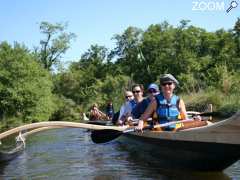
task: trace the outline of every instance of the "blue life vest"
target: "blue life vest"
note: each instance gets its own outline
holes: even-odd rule
[[[166,123],[171,121],[175,121],[178,120],[178,117],[180,113],[178,108],[179,104],[179,102],[180,98],[177,96],[175,95],[174,94],[168,102],[161,93],[156,96],[155,96],[157,103],[157,114],[159,119],[159,123],[161,124]],[[174,128],[177,126],[173,125],[172,125],[168,127],[170,128]]]

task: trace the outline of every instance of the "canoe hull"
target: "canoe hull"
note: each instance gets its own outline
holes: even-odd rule
[[[240,159],[240,111],[233,116],[225,120],[215,123],[211,123],[206,126],[193,128],[175,132],[167,131],[159,132],[149,131],[145,131],[142,133],[132,132],[123,134],[119,139],[122,142],[133,149],[135,148],[136,155],[140,153],[146,156],[151,155],[153,159],[157,159],[159,165],[165,168],[186,169],[205,171],[221,171]]]
[[[141,136],[137,136],[129,133],[130,134],[124,134],[119,140],[123,143],[127,143],[128,148],[132,150],[135,149],[135,153],[142,153],[142,157],[150,158],[150,162],[153,158],[156,164],[156,159],[158,165],[168,169],[182,169],[202,171],[220,171],[226,168],[238,160],[240,156],[240,145],[227,144],[198,142],[184,141],[177,141],[162,139],[157,139],[149,138]]]

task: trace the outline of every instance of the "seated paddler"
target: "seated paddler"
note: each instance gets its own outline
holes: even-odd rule
[[[160,80],[161,92],[157,95],[155,97],[151,102],[144,113],[140,118],[140,119],[136,128],[138,130],[142,130],[144,125],[144,120],[148,119],[154,112],[156,112],[159,125],[160,124],[162,124],[174,121],[183,120],[187,119],[187,114],[184,102],[180,97],[174,94],[175,89],[179,84],[178,80],[172,75],[170,74],[165,74],[160,77]],[[162,128],[162,130],[164,130],[171,131],[176,129],[176,124],[175,124]]]
[[[107,116],[106,115],[106,114],[99,110],[98,107],[97,103],[94,103],[91,108],[90,113],[90,120],[92,121],[101,120],[105,120]]]
[[[136,119],[139,112],[138,111],[137,106],[144,100],[143,96],[144,90],[144,88],[142,84],[134,84],[132,87],[132,91],[134,98],[131,100],[127,102],[126,107],[123,114],[122,113],[121,119],[124,125],[125,124],[133,124],[135,119]]]

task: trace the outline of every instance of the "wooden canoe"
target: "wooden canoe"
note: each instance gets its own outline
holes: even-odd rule
[[[119,139],[120,142],[125,143],[127,142],[127,146],[132,149],[137,149],[136,153],[141,153],[147,155],[151,154],[151,156],[158,159],[159,164],[166,168],[187,169],[205,171],[221,171],[240,159],[240,111],[231,117],[225,120],[207,125],[207,126],[185,129],[177,132],[165,131],[160,132],[154,131],[145,131],[142,133],[136,132],[124,133]]]

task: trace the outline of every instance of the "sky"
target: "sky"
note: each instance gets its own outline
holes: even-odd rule
[[[77,34],[76,40],[71,43],[71,47],[62,58],[66,62],[79,60],[82,54],[87,51],[91,45],[95,44],[102,45],[110,49],[114,48],[116,42],[111,38],[116,34],[121,34],[130,26],[141,28],[145,31],[149,25],[162,23],[164,21],[168,21],[169,24],[177,26],[182,19],[190,20],[192,25],[206,29],[208,31],[215,31],[221,28],[228,30],[232,28],[240,14],[240,0],[235,0],[233,6],[239,5],[227,13],[226,11],[231,5],[232,0],[117,0],[35,0],[2,0],[0,6],[0,42],[5,41],[11,44],[15,42],[24,43],[30,50],[35,46],[39,46],[40,39],[44,39],[39,30],[39,26],[42,21],[47,21],[51,23],[63,23],[68,22],[68,26],[67,31]]]

